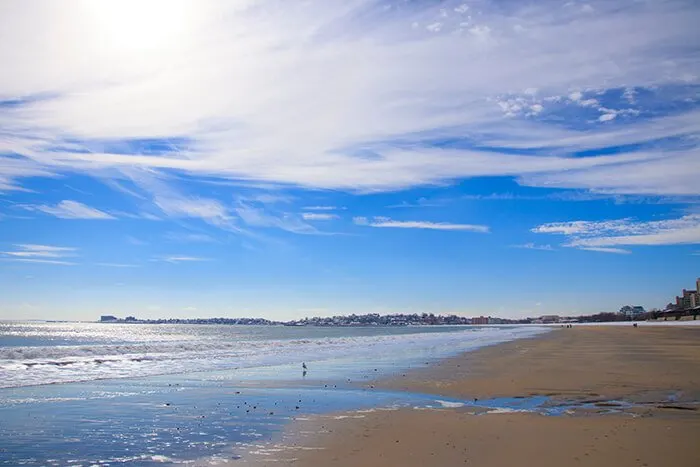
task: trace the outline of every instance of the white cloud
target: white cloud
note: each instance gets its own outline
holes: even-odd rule
[[[318,205],[316,206],[306,206],[302,208],[302,209],[310,211],[327,211],[334,210],[343,209],[345,208],[340,208],[336,206]]]
[[[593,190],[599,193],[614,194],[667,195],[687,195],[691,196],[700,194],[700,185],[697,181],[697,175],[700,171],[700,151],[677,151],[665,155],[661,158],[638,159],[627,164],[613,165],[609,167],[584,167],[566,171],[524,175],[519,178],[520,183],[525,185],[555,188],[576,188]]]
[[[51,260],[31,258],[0,258],[1,260],[6,261],[24,262],[31,263],[49,264],[60,265],[64,265],[73,266],[78,264],[76,263],[67,261],[59,260]]]
[[[534,104],[530,106],[530,109],[533,114],[537,114],[541,113],[544,108],[541,104]]]
[[[15,179],[22,177],[50,177],[54,176],[52,171],[29,159],[25,158],[7,157],[2,153],[14,153],[15,144],[8,144],[8,140],[3,131],[0,131],[0,193],[8,191],[32,191],[18,185]],[[0,128],[4,121],[2,117],[2,112],[0,109]],[[4,94],[0,85],[0,97]],[[25,147],[23,143],[18,149]]]
[[[164,238],[170,241],[176,242],[191,243],[208,243],[217,242],[214,238],[207,234],[197,233],[169,232],[164,235]]]
[[[623,249],[618,248],[606,247],[581,247],[578,249],[589,251],[618,254],[629,254],[632,252],[631,251]]]
[[[0,20],[0,63],[11,72],[0,75],[0,96],[31,96],[26,102],[0,111],[0,152],[22,157],[0,157],[0,190],[19,189],[18,178],[84,171],[106,177],[122,169],[138,167],[160,173],[173,169],[191,175],[357,191],[396,190],[424,184],[441,184],[465,177],[543,175],[519,180],[530,185],[555,180],[558,186],[568,186],[571,173],[594,168],[605,176],[590,179],[591,188],[622,189],[629,193],[699,193],[697,181],[684,178],[673,184],[661,183],[651,169],[634,185],[616,185],[617,176],[651,163],[673,165],[679,161],[659,147],[650,158],[621,153],[607,157],[568,158],[567,154],[613,141],[616,133],[635,145],[664,132],[671,138],[699,134],[687,125],[697,111],[626,126],[594,124],[591,128],[575,129],[539,119],[540,102],[501,98],[518,89],[537,89],[542,96],[573,96],[581,106],[583,91],[676,85],[682,78],[691,84],[699,82],[700,66],[687,45],[694,37],[700,11],[695,1],[599,2],[584,11],[546,2],[536,6],[485,1],[466,9],[457,2],[449,5],[415,2],[379,14],[374,0],[349,2],[324,0],[299,4],[292,2],[149,2],[147,8],[138,2],[17,3],[4,8]],[[199,218],[234,229],[223,205],[203,198],[153,199],[168,215]],[[505,143],[494,151],[459,150],[439,151],[392,145],[398,139],[461,137],[468,133],[478,143]],[[130,139],[186,137],[165,155],[130,147]],[[512,148],[556,147],[552,154],[513,156]],[[510,118],[504,119],[496,101],[504,102]],[[516,117],[523,109],[533,115],[526,119]],[[371,158],[358,153],[358,148],[371,152]],[[699,159],[696,142],[690,152]],[[122,30],[128,18],[129,35]]]
[[[209,258],[190,256],[184,255],[167,255],[169,256],[164,256],[157,259],[158,260],[171,263],[190,262],[195,262],[210,261]]]
[[[616,118],[617,114],[615,113],[605,113],[598,118],[599,121],[604,122],[610,121]]]
[[[163,214],[173,218],[197,218],[222,229],[238,232],[243,232],[236,224],[234,218],[224,204],[218,200],[199,196],[191,196],[180,192],[176,187],[176,182],[170,180],[166,177],[162,177],[150,170],[139,170],[131,168],[124,168],[123,172],[133,183],[136,189],[141,190],[142,194],[131,190],[125,191],[138,199],[146,201],[150,200]],[[138,216],[142,218],[157,218],[146,211]]]
[[[443,24],[440,22],[436,22],[426,26],[426,28],[428,31],[435,32],[439,32],[442,28]]]
[[[38,263],[62,265],[74,265],[77,263],[63,260],[62,258],[76,256],[77,248],[69,247],[64,247],[36,244],[16,244],[14,250],[0,252],[0,259],[7,261],[12,261]]]
[[[657,245],[700,244],[700,214],[690,214],[680,218],[655,221],[640,222],[629,219],[598,221],[579,221],[543,224],[531,230],[536,233],[558,234],[570,237],[567,246],[597,251],[614,250],[616,246]],[[618,253],[623,251],[607,251]]]
[[[59,218],[68,219],[94,219],[98,220],[115,219],[115,217],[109,214],[76,201],[68,200],[63,200],[55,206],[44,205],[34,206],[22,206],[26,209],[36,211],[40,211],[54,216]]]
[[[60,258],[68,256],[74,256],[78,248],[35,244],[15,244],[16,250],[3,252],[2,254],[19,257],[31,257],[54,258]]]
[[[599,105],[599,104],[598,100],[594,99],[590,98],[592,99],[588,99],[580,101],[579,100],[579,105],[583,106],[584,107],[595,107]]]
[[[323,221],[337,219],[340,217],[338,215],[329,213],[311,212],[305,212],[301,214],[301,215],[304,220],[313,221]]]
[[[388,208],[412,208],[435,207],[442,206],[449,202],[449,199],[430,199],[422,197],[413,202],[402,201],[401,203],[385,206]]]
[[[622,220],[600,221],[575,221],[543,224],[531,230],[535,233],[544,233],[570,235],[584,235],[599,234],[603,232],[620,231],[628,228],[632,225],[629,219],[620,219]]]
[[[317,234],[321,233],[316,228],[305,222],[302,217],[296,214],[288,213],[278,213],[251,205],[240,201],[234,211],[245,224],[254,227],[267,227],[278,228],[290,232],[300,234]]]
[[[551,246],[552,245],[546,244],[524,243],[526,244],[517,245],[513,245],[512,248],[530,249],[534,250],[551,251],[555,249]]]
[[[161,197],[157,197],[155,203],[165,214],[175,217],[182,217],[201,218],[207,220],[224,220],[228,218],[227,210],[219,201],[212,199],[208,199],[196,197],[188,198],[181,197],[175,198]]]
[[[291,196],[287,195],[278,194],[272,193],[262,193],[254,195],[250,195],[238,197],[238,200],[243,201],[251,202],[256,202],[266,204],[291,203],[295,198]]]
[[[485,25],[477,25],[468,29],[470,33],[481,41],[485,42],[490,36],[492,30],[489,26]]]
[[[352,219],[356,225],[366,226],[380,228],[393,228],[416,229],[459,231],[465,231],[487,233],[489,232],[489,227],[484,225],[464,224],[447,223],[423,221],[399,221],[384,217],[374,217],[371,222],[365,217],[356,217]]]

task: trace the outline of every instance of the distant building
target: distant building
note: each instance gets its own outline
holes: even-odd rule
[[[627,305],[622,307],[619,311],[619,313],[627,317],[635,317],[643,314],[647,312],[646,311],[642,306],[631,306]]]
[[[108,322],[117,321],[118,319],[117,317],[110,315],[104,315],[100,317],[100,322]]]
[[[479,317],[475,317],[471,319],[471,323],[474,325],[482,325],[489,324],[489,322],[490,318],[488,317],[481,316]]]
[[[560,321],[560,316],[556,315],[544,315],[539,318],[542,324],[557,323]]]
[[[677,297],[677,304],[680,308],[684,310],[694,308],[700,304],[700,298],[698,294],[698,290],[689,290],[683,289],[683,294],[681,297]]]
[[[677,296],[676,299],[674,309],[678,311],[684,311],[694,309],[700,306],[700,277],[696,281],[696,290],[691,290],[683,289],[681,296]]]

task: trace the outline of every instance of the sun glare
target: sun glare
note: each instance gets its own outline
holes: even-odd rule
[[[191,19],[192,2],[165,0],[104,0],[85,2],[89,17],[94,23],[96,33],[104,42],[104,46],[112,48],[118,53],[159,49],[173,45],[178,42],[186,31]]]

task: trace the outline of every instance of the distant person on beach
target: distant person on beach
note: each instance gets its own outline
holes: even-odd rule
[[[304,361],[302,364],[302,369],[306,371],[307,369],[307,367]]]

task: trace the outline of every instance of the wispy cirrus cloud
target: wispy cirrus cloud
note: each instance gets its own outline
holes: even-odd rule
[[[1,259],[6,261],[10,261],[31,263],[48,264],[61,265],[74,266],[78,263],[68,261],[60,260],[55,260],[32,258],[0,258]]]
[[[531,230],[535,233],[544,233],[568,235],[592,235],[613,232],[624,231],[635,228],[630,219],[622,219],[620,220],[592,221],[575,221],[543,224]]]
[[[200,218],[215,223],[224,222],[230,219],[226,208],[218,200],[195,197],[188,198],[184,197],[159,197],[155,198],[155,203],[165,214],[175,217]]]
[[[617,254],[631,254],[631,251],[625,249],[609,247],[579,247],[578,249],[597,252]]]
[[[302,219],[309,221],[325,221],[337,219],[340,217],[336,214],[320,212],[303,212],[301,215]]]
[[[366,217],[354,217],[353,221],[356,225],[380,228],[424,229],[431,230],[460,231],[464,231],[485,233],[489,233],[489,227],[484,225],[465,224],[440,222],[420,221],[400,221],[385,217],[373,217],[371,220]]]
[[[175,264],[178,263],[199,262],[210,261],[212,260],[209,258],[193,256],[183,255],[168,255],[160,257],[153,259],[156,261],[161,261]]]
[[[63,219],[90,219],[101,220],[116,219],[114,216],[105,212],[76,201],[70,200],[62,200],[56,206],[44,205],[27,205],[21,206],[26,210],[42,212]]]
[[[400,203],[387,206],[385,207],[390,208],[412,208],[435,207],[442,206],[446,204],[451,200],[447,199],[430,199],[422,197],[414,202],[410,202],[404,201]]]
[[[239,201],[234,211],[245,224],[252,227],[276,228],[293,233],[300,234],[322,234],[315,227],[305,222],[304,217],[294,213],[273,211],[268,208],[262,207]]]
[[[700,244],[700,214],[690,214],[679,218],[654,221],[638,221],[628,218],[624,219],[597,221],[581,221],[563,222],[543,224],[532,229],[533,233],[556,234],[570,238],[565,246],[596,251],[604,251],[622,253],[622,251],[612,251],[618,246]]]
[[[10,157],[4,154],[11,154],[13,149],[14,145],[10,143],[8,144],[7,139],[12,139],[4,132],[0,131],[0,193],[14,191],[27,192],[32,191],[18,184],[17,179],[28,177],[52,177],[56,176],[55,171],[45,167],[29,158],[23,157]],[[2,117],[2,110],[0,107],[0,126],[4,120]],[[2,96],[2,88],[0,85],[0,96]],[[2,102],[2,98],[0,97],[0,102]]]
[[[164,239],[175,242],[190,243],[213,243],[218,241],[209,235],[201,233],[187,232],[169,232],[164,235]]]
[[[340,207],[331,205],[315,205],[313,206],[306,206],[302,208],[303,210],[310,211],[327,211],[340,210],[345,209],[344,207]]]
[[[16,244],[14,249],[6,251],[0,252],[0,257],[6,261],[11,261],[63,265],[75,265],[77,263],[63,259],[73,257],[77,255],[77,248],[60,246],[33,244]]]
[[[290,203],[294,201],[295,197],[288,195],[277,193],[259,193],[255,194],[251,194],[243,196],[239,196],[237,200],[243,201],[260,203],[265,204],[271,204]]]
[[[517,245],[513,245],[510,247],[515,248],[524,249],[537,250],[548,251],[552,251],[555,249],[549,244],[542,244],[528,243],[524,243],[526,244]]]
[[[681,195],[673,196],[653,196],[620,194],[597,191],[573,190],[563,190],[545,194],[527,194],[507,192],[500,193],[480,194],[472,194],[462,195],[457,199],[464,200],[507,201],[517,200],[518,201],[552,201],[575,202],[584,202],[610,200],[617,204],[655,204],[659,205],[670,204],[691,205],[700,203],[700,197],[696,196],[685,196]]]
[[[78,248],[70,247],[35,244],[15,244],[16,249],[13,251],[5,251],[4,254],[19,257],[32,257],[55,258],[70,256],[74,256]]]
[[[198,219],[222,229],[242,233],[242,229],[237,225],[235,217],[224,203],[216,199],[184,193],[177,187],[177,181],[153,171],[134,168],[123,169],[123,176],[130,182],[131,186],[125,186],[125,180],[118,184],[118,190],[128,194],[134,198],[146,209],[157,209],[159,213],[173,219]],[[144,211],[139,217],[158,219],[152,212]]]
[[[461,2],[394,2],[319,0],[304,5],[267,1],[226,5],[204,2],[159,2],[146,9],[130,2],[54,5],[21,2],[3,12],[0,27],[12,40],[0,44],[0,62],[12,72],[0,76],[0,94],[14,100],[0,109],[0,154],[14,154],[0,159],[0,189],[19,189],[21,178],[73,172],[106,175],[136,166],[160,173],[174,171],[192,176],[362,192],[397,190],[423,185],[441,185],[469,177],[508,176],[525,185],[653,195],[696,195],[700,125],[697,94],[700,66],[691,44],[700,18],[700,6],[691,0],[623,1],[551,2],[530,3],[485,1],[463,8]],[[198,206],[180,207],[164,199],[158,204],[173,215],[200,217],[220,224],[225,214],[214,205],[198,198]],[[143,18],[124,35],[119,18]],[[32,34],[41,29],[43,41]]]

